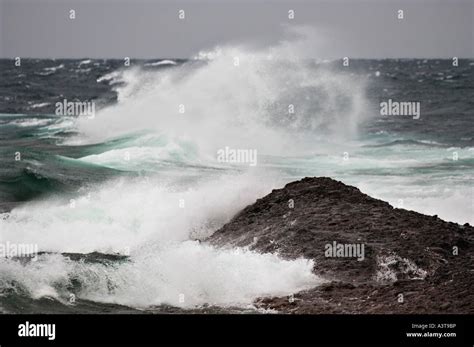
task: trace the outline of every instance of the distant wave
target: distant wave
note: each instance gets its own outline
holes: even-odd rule
[[[60,65],[52,67],[47,67],[42,69],[44,70],[41,72],[35,72],[35,74],[42,76],[47,76],[56,73],[56,71],[57,71],[64,68],[65,67],[64,64],[60,64]]]
[[[78,67],[81,67],[83,65],[87,65],[91,63],[93,61],[90,59],[86,59],[88,60],[83,60],[79,62]]]
[[[42,108],[51,104],[48,102],[40,102],[42,103],[37,103],[33,104],[30,106],[29,106],[31,109]]]
[[[379,144],[369,144],[364,146],[367,147],[386,147],[404,145],[414,145],[418,146],[435,147],[446,147],[447,145],[433,141],[414,140],[408,139],[406,140],[395,140],[390,142]]]
[[[174,61],[170,60],[161,60],[159,61],[158,61],[150,63],[145,63],[144,66],[155,66],[170,65],[174,65],[178,64]]]

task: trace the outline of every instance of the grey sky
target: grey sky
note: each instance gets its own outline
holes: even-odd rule
[[[254,45],[273,45],[283,38],[286,27],[311,26],[318,34],[317,43],[309,38],[305,44],[307,56],[332,59],[344,56],[373,58],[408,57],[474,57],[474,0],[416,0],[408,1],[386,0],[372,1],[352,0],[314,1],[304,0],[227,0],[223,1],[209,0],[165,1],[161,0],[0,0],[0,57],[77,58],[120,58],[126,56],[140,58],[188,58],[205,49],[209,49],[218,44],[239,43],[250,43]],[[179,9],[185,9],[186,20],[178,20]],[[288,20],[288,9],[295,9],[295,20]],[[397,9],[403,9],[405,18],[401,21],[397,19]],[[76,10],[76,20],[69,19],[69,9]]]

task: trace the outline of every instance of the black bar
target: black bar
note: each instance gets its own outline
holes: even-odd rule
[[[171,344],[226,344],[230,343],[281,344],[358,344],[422,345],[472,346],[474,341],[473,336],[474,324],[472,315],[279,315],[275,314],[255,315],[251,314],[229,315],[161,315],[144,314],[142,315],[0,315],[0,343],[2,347],[12,344],[80,344],[89,343],[112,344],[144,344],[148,343]],[[55,324],[55,338],[52,342],[46,337],[18,337],[19,325],[26,322],[40,324]],[[416,332],[456,333],[456,337],[407,337],[407,333]],[[414,328],[411,324],[428,325],[426,329]]]

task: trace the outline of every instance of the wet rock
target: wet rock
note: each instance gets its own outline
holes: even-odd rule
[[[393,207],[387,203],[364,194],[358,189],[326,177],[316,178],[307,178],[287,184],[284,188],[275,190],[244,209],[228,223],[210,237],[207,242],[220,247],[246,247],[262,253],[275,253],[287,259],[303,257],[315,260],[314,273],[331,282],[311,290],[299,293],[300,299],[289,310],[286,299],[268,298],[256,301],[258,306],[275,309],[281,312],[302,313],[474,313],[474,296],[460,293],[473,293],[473,273],[468,270],[474,268],[474,228],[467,224],[463,226],[443,221],[436,216],[428,216],[415,212]],[[348,252],[341,256],[328,256],[327,245],[347,245],[346,251],[351,251],[350,245],[364,245],[364,256],[362,261]],[[454,245],[459,249],[458,256],[453,251]],[[398,295],[409,292],[403,299]],[[443,287],[438,286],[440,282],[446,283]]]

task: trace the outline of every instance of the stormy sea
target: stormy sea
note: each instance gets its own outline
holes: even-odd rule
[[[397,207],[440,218],[457,224],[474,223],[472,174],[474,170],[474,60],[459,60],[456,67],[451,59],[421,59],[351,60],[346,67],[342,61],[301,60],[282,57],[280,52],[252,52],[230,47],[202,53],[190,60],[161,59],[143,60],[103,59],[52,60],[22,59],[19,67],[12,58],[0,60],[0,243],[14,245],[35,245],[35,257],[9,253],[6,247],[0,261],[0,312],[9,313],[240,312],[260,313],[273,312],[253,305],[258,298],[286,296],[321,285],[326,280],[312,272],[317,264],[305,257],[286,259],[277,252],[263,252],[247,247],[219,247],[205,240],[251,203],[286,184],[307,177],[329,177],[355,187],[363,193]],[[381,104],[408,101],[419,106],[418,114],[381,114]],[[92,102],[95,110],[86,114],[69,113],[60,104]]]

